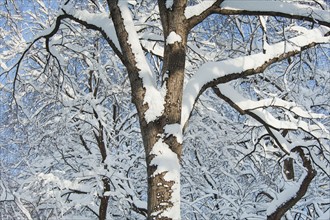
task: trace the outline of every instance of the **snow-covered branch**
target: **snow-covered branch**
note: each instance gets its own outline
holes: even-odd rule
[[[118,40],[115,29],[114,30],[114,25],[112,21],[109,17],[108,13],[104,12],[100,13],[91,13],[86,10],[78,10],[71,7],[67,5],[63,6],[63,10],[67,18],[69,18],[83,25],[87,28],[93,29],[101,32],[103,36],[114,50],[119,57],[121,56],[120,46]]]
[[[325,28],[321,29],[305,30],[302,35],[292,38],[287,41],[283,41],[269,46],[264,49],[266,49],[265,53],[259,53],[247,56],[215,62],[210,62],[203,64],[188,82],[184,89],[181,120],[181,124],[184,125],[187,121],[195,103],[201,93],[210,87],[215,86],[221,83],[225,83],[239,78],[254,75],[262,72],[272,64],[300,53],[301,51],[309,48],[317,44],[328,43],[330,42],[330,37],[324,36],[325,32],[329,29]]]
[[[232,15],[236,14],[243,15],[262,15],[279,16],[283,17],[296,19],[305,20],[312,22],[318,23],[325,26],[330,27],[330,10],[324,10],[310,6],[311,5],[305,5],[289,2],[278,1],[266,0],[226,0],[221,3],[218,13],[223,14]]]
[[[185,10],[185,17],[188,19],[195,16],[201,16],[202,13],[206,10],[207,10],[214,5],[216,4],[214,3],[218,3],[218,2],[214,0],[212,1],[203,1],[197,4],[192,6],[188,6]]]
[[[226,84],[222,84],[217,87],[221,94],[217,94],[223,98],[232,106],[242,114],[248,114],[267,127],[268,132],[270,133],[285,152],[289,154],[295,146],[308,146],[308,141],[300,141],[298,140],[292,143],[288,142],[280,133],[279,130],[296,130],[300,129],[310,134],[315,138],[320,139],[324,138],[326,139],[330,139],[330,134],[328,130],[320,124],[310,124],[304,121],[291,116],[287,114],[290,118],[290,121],[285,121],[277,119],[268,111],[265,109],[268,107],[278,107],[288,112],[294,113],[295,115],[300,116],[311,119],[323,118],[327,117],[325,115],[317,114],[312,113],[305,111],[298,106],[294,103],[287,102],[283,100],[279,100],[275,99],[273,103],[268,99],[263,100],[259,101],[253,101],[246,98],[239,94],[235,89],[230,86]]]
[[[329,10],[324,10],[313,6],[289,2],[268,0],[215,0],[211,1],[205,1],[198,4],[192,6],[188,6],[185,11],[185,15],[188,21],[189,28],[191,28],[201,22],[207,17],[212,14],[233,15],[246,15],[259,16],[263,15],[276,16],[295,19],[303,20],[311,22],[330,27],[330,14]]]
[[[81,11],[73,9],[69,6],[65,5],[62,10],[58,15],[52,25],[34,36],[33,40],[30,41],[20,57],[17,62],[12,65],[11,67],[5,68],[5,73],[10,71],[16,68],[16,72],[14,82],[14,90],[17,74],[18,76],[19,67],[26,55],[36,42],[42,39],[42,38],[46,39],[45,44],[46,50],[57,59],[61,56],[52,48],[52,44],[49,39],[52,37],[59,31],[62,21],[66,19],[72,20],[84,26],[89,29],[95,30],[100,32],[107,41],[119,58],[123,59],[120,49],[118,41],[113,25],[112,20],[108,18],[108,16],[106,13],[92,14],[86,11]]]
[[[110,17],[105,12],[103,13],[92,14],[85,10],[79,10],[75,9],[68,5],[64,5],[61,13],[57,17],[54,23],[48,28],[44,30],[36,36],[35,36],[32,44],[42,38],[46,38],[47,41],[49,41],[49,38],[56,34],[60,28],[61,22],[65,19],[69,19],[74,21],[84,26],[89,29],[95,30],[100,32],[109,44],[119,57],[121,57],[120,47],[118,41],[112,20],[108,18]],[[48,42],[46,42],[46,47],[48,47]]]
[[[131,13],[128,7],[128,3],[124,1],[119,1],[118,4],[113,3],[109,3],[109,5],[117,33],[120,39],[120,43],[122,50],[127,56],[123,62],[128,70],[131,80],[142,80],[142,85],[138,87],[136,83],[136,89],[137,90],[133,89],[135,94],[142,89],[144,90],[144,94],[143,105],[147,104],[148,108],[145,112],[145,118],[148,123],[158,118],[162,113],[164,109],[164,91],[158,91],[156,84],[156,76],[150,67],[150,65],[144,54],[133,20]],[[138,110],[143,107],[139,104]]]
[[[273,103],[268,99],[257,101],[253,101],[242,96],[233,87],[223,84],[213,89],[217,95],[242,114],[247,114],[262,124],[270,135],[285,154],[289,155],[296,160],[298,155],[303,163],[305,171],[298,181],[293,183],[286,183],[285,189],[274,198],[268,207],[267,212],[268,219],[278,219],[304,196],[311,182],[315,176],[316,172],[313,167],[312,162],[321,168],[327,175],[326,166],[326,160],[319,161],[313,152],[313,148],[309,148],[309,145],[314,146],[313,142],[302,138],[295,140],[295,138],[288,140],[284,137],[287,130],[292,129],[296,130],[301,129],[310,134],[319,141],[323,138],[330,139],[329,131],[318,125],[311,125],[291,117],[289,121],[281,121],[272,116],[271,113],[266,110],[267,107],[278,107],[286,111],[290,111],[296,114],[297,116],[302,115],[318,118],[322,118],[322,115],[309,113],[300,108],[293,103],[275,99]],[[292,128],[293,123],[296,123],[296,128]],[[282,130],[285,132],[281,133],[278,129]],[[316,161],[312,160],[314,155]],[[310,157],[305,156],[309,153]],[[299,126],[302,122],[302,127]],[[307,148],[306,152],[303,151]]]
[[[307,172],[303,173],[298,181],[294,183],[287,184],[284,190],[280,193],[278,195],[269,205],[267,211],[267,219],[278,219],[291,207],[304,196],[307,190],[309,185],[315,176],[316,172],[313,167],[309,158],[305,155],[303,150],[299,148],[295,148],[294,150],[299,156],[303,162],[303,166],[304,166]]]

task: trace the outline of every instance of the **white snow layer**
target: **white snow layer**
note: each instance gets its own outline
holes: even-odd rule
[[[181,36],[176,33],[173,31],[171,31],[166,40],[166,44],[174,44],[176,42],[181,42],[182,40]]]
[[[102,29],[106,34],[108,38],[112,40],[116,47],[120,50],[120,47],[112,19],[110,19],[108,13],[105,12],[96,14],[97,13],[91,13],[86,10],[78,10],[67,5],[63,7],[63,10],[68,14],[69,14],[78,19],[86,22],[89,24],[94,25]]]
[[[326,43],[330,42],[330,37],[326,37],[322,36],[330,29],[326,28],[317,28],[319,29],[306,30],[304,34],[290,39],[291,40],[281,42],[268,46],[265,54],[261,53],[216,62],[208,62],[201,66],[192,78],[189,80],[184,89],[182,105],[181,124],[184,125],[188,119],[194,105],[194,103],[200,91],[204,85],[214,80],[227,75],[235,73],[239,73],[251,69],[255,69],[263,65],[268,61],[285,53],[296,51],[300,51],[302,47],[313,43]]]
[[[226,0],[220,4],[222,9],[239,10],[255,11],[274,12],[278,12],[292,15],[296,15],[312,17],[319,20],[328,22],[330,19],[330,15],[329,11],[323,10],[306,5],[297,4],[288,2],[276,1],[269,0],[265,2],[265,0]]]
[[[205,10],[213,5],[216,1],[217,0],[209,0],[207,1],[203,1],[195,5],[186,7],[185,12],[185,17],[188,19],[194,16],[197,16]]]
[[[164,127],[166,137],[167,136],[173,135],[175,138],[176,136],[177,142],[182,144],[183,141],[182,128],[180,124],[169,124]]]
[[[219,88],[222,94],[228,97],[229,98],[243,110],[254,110],[259,108],[270,107],[270,106],[281,107],[290,111],[301,117],[308,118],[326,118],[325,114],[320,114],[308,112],[299,107],[296,103],[283,100],[277,97],[268,98],[257,101],[256,101],[246,98],[239,93],[231,86],[227,84],[222,84]]]
[[[157,166],[156,171],[151,175],[154,176],[165,172],[164,180],[170,182],[174,182],[173,186],[171,187],[172,193],[170,201],[172,202],[173,206],[168,208],[159,215],[170,218],[175,219],[180,219],[180,165],[179,160],[176,154],[169,147],[166,143],[164,143],[161,137],[155,144],[150,154],[155,156],[154,157],[151,162],[151,165]],[[152,213],[152,216],[155,216],[160,213]]]
[[[171,9],[173,5],[173,0],[165,0],[166,2],[166,7],[167,9]]]
[[[161,115],[164,110],[164,101],[165,93],[164,89],[160,91],[156,88],[156,79],[145,56],[140,44],[139,37],[136,31],[130,11],[127,5],[127,2],[123,1],[119,1],[118,5],[120,8],[124,22],[125,27],[128,34],[128,41],[131,46],[133,52],[135,57],[136,63],[137,68],[140,69],[139,76],[142,79],[145,90],[144,104],[148,104],[148,109],[145,113],[145,118],[148,123],[155,120]]]
[[[299,107],[294,103],[285,101],[278,98],[270,98],[258,101],[254,101],[244,97],[231,86],[227,84],[222,84],[217,86],[221,93],[228,98],[243,110],[248,110],[256,115],[263,121],[270,126],[274,128],[296,130],[300,128],[305,131],[309,132],[313,135],[318,138],[330,138],[329,131],[325,128],[322,127],[317,124],[309,124],[302,120],[291,117],[289,121],[283,121],[275,118],[265,107],[272,106],[280,107],[296,114],[301,117],[310,118],[326,118],[327,116],[320,114],[310,113],[304,110]],[[288,153],[296,146],[305,145],[302,143],[295,143],[297,142],[289,143],[277,130],[270,128],[272,133],[281,144],[284,150]]]
[[[270,203],[267,209],[267,216],[271,215],[273,213],[286,202],[295,197],[303,181],[306,177],[307,173],[305,172],[300,178],[297,182],[293,183],[288,183],[285,188],[282,192],[278,194],[277,198],[276,198],[271,202]]]

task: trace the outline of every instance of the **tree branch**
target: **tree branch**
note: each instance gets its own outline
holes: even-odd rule
[[[207,18],[210,14],[233,15],[239,15],[262,16],[275,16],[293,19],[308,21],[313,23],[317,23],[324,26],[330,27],[330,12],[325,10],[321,7],[322,9],[315,8],[308,6],[300,4],[288,3],[284,2],[268,1],[267,4],[255,4],[255,2],[250,2],[246,0],[242,1],[231,1],[217,0],[214,4],[199,14],[192,17],[188,19],[188,26],[190,30],[192,28]]]
[[[304,196],[311,182],[316,175],[316,170],[314,170],[310,160],[305,154],[303,150],[299,147],[295,147],[292,151],[292,152],[296,152],[302,160],[303,164],[303,165],[306,169],[307,174],[306,175],[301,177],[301,178],[296,184],[298,188],[293,195],[287,199],[286,198],[284,202],[282,202],[283,198],[280,197],[284,195],[285,195],[284,198],[288,197],[284,194],[292,194],[291,189],[283,190],[285,191],[281,192],[278,199],[272,201],[267,211],[267,219],[270,220],[279,219],[291,208]],[[275,208],[275,210],[272,209]],[[277,207],[275,206],[278,205]]]
[[[189,81],[184,89],[183,100],[181,123],[183,125],[188,121],[191,112],[199,96],[208,88],[213,87],[219,84],[226,83],[237,79],[255,75],[263,72],[271,65],[298,54],[303,51],[322,43],[328,43],[330,38],[328,37],[324,37],[322,32],[317,29],[313,29],[298,37],[291,38],[289,42],[284,41],[270,46],[266,51],[266,53],[260,53],[242,57],[216,62],[210,62],[203,65],[201,67]]]
[[[308,21],[313,23],[317,23],[324,26],[330,27],[330,12],[325,10],[320,9],[305,5],[286,2],[267,1],[267,3],[259,4],[254,3],[256,2],[250,1],[244,1],[224,1],[218,8],[213,10],[213,13],[225,15],[247,15],[258,16],[262,15],[267,16],[276,16],[293,19]]]
[[[188,26],[188,30],[190,30],[191,29],[204,20],[210,15],[216,12],[219,8],[219,5],[225,0],[218,0],[208,8],[199,14],[197,15],[191,16],[193,17],[188,18],[187,22]],[[187,8],[189,11],[189,6],[188,8],[187,6]],[[194,7],[195,6],[190,6],[190,7]],[[201,2],[200,4],[202,4]]]

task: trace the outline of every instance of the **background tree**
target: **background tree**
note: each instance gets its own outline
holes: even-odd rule
[[[84,215],[88,218],[94,215],[101,219],[126,216],[145,215],[150,219],[180,219],[180,188],[182,192],[184,216],[188,218],[261,218],[278,219],[283,216],[301,218],[326,216],[329,207],[322,199],[317,202],[296,203],[305,195],[325,198],[328,194],[327,182],[329,161],[329,100],[326,83],[329,78],[328,58],[329,12],[325,1],[185,1],[66,1],[62,3],[40,0],[28,5],[6,0],[2,5],[3,43],[1,50],[1,89],[12,92],[12,103],[20,112],[20,124],[24,125],[29,159],[25,166],[32,170],[21,175],[20,190],[27,190],[27,196],[41,185],[45,190],[28,203],[35,205],[38,214],[26,214],[31,219],[33,215],[54,216]],[[132,185],[132,179],[141,178],[137,173],[142,170],[132,168],[139,165],[141,156],[136,131],[135,117],[139,119],[147,170],[148,194],[142,184]],[[110,201],[124,201],[120,215],[115,209],[107,209]],[[313,180],[317,179],[316,192],[306,192]],[[136,114],[129,102],[130,98],[137,109]],[[51,208],[44,209],[42,203],[52,204]],[[202,173],[198,178],[195,174],[196,167]],[[188,147],[182,149],[183,139]],[[185,169],[180,172],[180,161]],[[221,185],[221,181],[226,181],[228,185]],[[180,177],[184,184],[180,187]],[[147,200],[147,208],[142,201]]]

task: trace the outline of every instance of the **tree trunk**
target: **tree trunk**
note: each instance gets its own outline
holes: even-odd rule
[[[165,43],[162,72],[163,80],[163,86],[166,90],[164,108],[163,112],[156,120],[150,121],[146,121],[146,113],[149,107],[144,101],[146,89],[140,74],[141,69],[138,67],[136,59],[137,53],[134,53],[128,39],[129,35],[124,24],[124,18],[121,9],[115,1],[108,1],[112,18],[121,48],[122,52],[125,56],[121,58],[127,70],[130,81],[132,94],[132,100],[137,109],[140,123],[142,137],[146,155],[146,159],[148,179],[148,219],[180,219],[180,166],[179,162],[181,158],[182,144],[182,138],[177,137],[182,135],[181,118],[181,112],[184,74],[186,54],[187,30],[186,19],[184,13],[186,0],[179,0],[174,2],[172,8],[166,8],[166,1],[158,0]],[[181,39],[175,42],[166,42],[169,35],[172,32]],[[166,133],[167,126],[176,129],[174,133]],[[140,43],[136,41],[136,46]]]
[[[177,135],[182,135],[181,118],[182,95],[185,60],[185,45],[182,43],[177,43],[165,47],[165,52],[163,71],[166,76],[165,82],[167,90],[165,98],[165,107],[163,115],[159,119],[154,122],[147,124],[142,115],[140,117],[140,122],[142,133],[146,154],[147,169],[148,177],[148,219],[172,219],[171,216],[176,216],[175,219],[179,218],[180,214],[180,167],[179,162],[181,159],[182,145],[182,141],[177,139],[172,133],[172,135],[165,132],[167,126],[178,126]],[[163,153],[176,154],[175,158],[167,158],[160,155],[155,156],[154,151],[160,151]],[[154,163],[154,160],[161,160],[162,162],[160,170]],[[173,175],[174,171],[176,175],[175,181],[167,179],[167,175]],[[168,171],[160,172],[164,170]]]
[[[159,1],[159,9],[161,12],[165,46],[162,71],[163,77],[163,85],[166,89],[164,112],[156,121],[147,123],[144,117],[144,111],[139,108],[139,104],[136,105],[139,112],[141,130],[146,154],[146,158],[148,179],[148,219],[180,219],[180,163],[182,148],[182,141],[177,137],[182,135],[181,118],[181,112],[185,64],[187,35],[184,12],[184,7],[185,1],[177,1],[173,6],[171,10],[166,8],[165,1]],[[181,37],[181,40],[170,44],[166,42],[167,38],[172,31]],[[172,126],[177,128],[175,134],[166,133],[167,126]]]
[[[179,219],[173,216],[180,216],[180,163],[182,144],[178,143],[175,137],[172,136],[166,139],[161,138],[156,142],[147,158],[148,189],[148,219]],[[160,163],[156,163],[160,161]]]
[[[106,220],[109,196],[105,195],[104,194],[105,192],[109,192],[110,191],[110,187],[109,178],[107,177],[103,177],[102,179],[103,185],[103,195],[100,195],[99,217],[99,220]],[[102,123],[99,120],[99,129],[98,134],[94,133],[97,140],[98,146],[101,154],[102,160],[101,162],[104,164],[107,156],[106,150],[106,146],[104,142],[104,138],[103,133],[104,132]],[[107,170],[109,165],[105,164],[104,167],[105,170]],[[95,114],[97,118],[99,118],[98,117],[95,111],[94,112]]]
[[[100,199],[101,200],[99,208],[99,220],[106,220],[107,212],[108,203],[109,199],[109,196],[102,195]],[[110,187],[109,180],[107,177],[105,177],[102,179],[103,185],[103,191],[105,192],[110,191]]]

